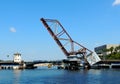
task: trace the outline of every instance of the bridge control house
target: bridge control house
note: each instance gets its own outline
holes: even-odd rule
[[[13,61],[17,63],[21,63],[22,61],[21,54],[20,53],[16,53],[15,52]]]
[[[21,54],[19,53],[15,53],[13,59],[13,61],[6,61],[0,62],[0,69],[23,69],[25,66],[24,62],[23,64],[22,61]]]

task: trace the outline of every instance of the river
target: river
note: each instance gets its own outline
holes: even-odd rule
[[[120,69],[95,69],[85,70],[73,71],[63,70],[59,70],[54,68],[50,69],[42,68],[37,68],[39,69],[23,70],[0,70],[0,84],[119,84],[120,82]]]

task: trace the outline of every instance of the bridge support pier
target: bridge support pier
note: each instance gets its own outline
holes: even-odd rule
[[[63,60],[64,65],[64,69],[69,70],[79,70],[80,68],[80,62],[78,61],[73,61],[67,60]]]

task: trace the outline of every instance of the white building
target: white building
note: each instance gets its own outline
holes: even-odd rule
[[[19,53],[15,53],[14,56],[13,61],[17,63],[21,63],[22,61],[21,54]]]

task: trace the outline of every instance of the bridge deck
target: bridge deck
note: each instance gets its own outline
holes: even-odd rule
[[[102,60],[96,63],[97,64],[109,64],[116,63],[120,63],[120,60]]]

